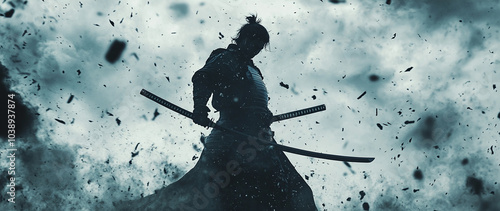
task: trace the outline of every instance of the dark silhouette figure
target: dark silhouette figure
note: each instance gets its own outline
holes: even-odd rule
[[[121,204],[126,208],[132,209],[171,210],[296,210],[304,211],[316,210],[312,192],[308,185],[295,169],[283,152],[270,148],[258,140],[244,137],[231,133],[213,129],[204,141],[204,149],[197,164],[179,180],[160,190],[155,194],[131,203]],[[220,114],[218,125],[240,131],[252,136],[269,141],[273,141],[273,133],[270,128],[272,114],[268,108],[268,95],[261,71],[252,63],[252,58],[269,44],[269,35],[256,16],[246,16],[247,23],[239,30],[234,42],[225,49],[220,48],[213,51],[202,68],[195,73],[192,79],[194,103],[193,119],[194,123],[207,127],[210,121],[207,117],[210,110],[207,106],[208,100],[212,95],[212,105]]]

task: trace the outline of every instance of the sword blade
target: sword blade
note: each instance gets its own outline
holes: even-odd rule
[[[272,142],[267,141],[257,137],[252,136],[236,130],[218,125],[211,121],[211,127],[227,132],[228,132],[245,137],[249,139],[259,140],[261,143],[272,146],[279,150],[292,153],[306,156],[331,160],[350,162],[357,162],[368,163],[372,162],[375,158],[367,157],[356,157],[327,154],[310,151],[300,149],[282,145]],[[186,110],[144,89],[142,89],[140,94],[167,108],[176,112],[188,118],[192,119],[192,112]]]

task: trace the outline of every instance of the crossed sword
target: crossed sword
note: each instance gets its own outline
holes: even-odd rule
[[[370,157],[355,157],[321,153],[300,149],[279,144],[274,142],[270,142],[254,136],[249,135],[239,131],[219,125],[212,121],[210,121],[209,127],[244,137],[260,141],[263,144],[270,146],[279,150],[287,152],[310,157],[319,158],[330,160],[342,161],[347,162],[355,162],[368,163],[372,162],[376,158]],[[192,119],[193,116],[192,112],[186,110],[142,88],[140,94],[153,101],[167,108],[188,118]],[[326,106],[324,104],[317,106],[299,110],[282,114],[273,116],[272,121],[279,121],[292,118],[326,110]]]

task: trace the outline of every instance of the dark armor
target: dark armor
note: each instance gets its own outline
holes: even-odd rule
[[[257,141],[215,129],[211,133],[205,140],[205,147],[196,166],[177,181],[151,195],[139,200],[133,207],[142,209],[161,210],[289,210],[311,211],[316,209],[311,189],[301,176],[297,172],[283,152],[261,144]],[[261,72],[250,59],[245,59],[240,55],[236,45],[232,44],[226,49],[218,49],[212,52],[203,68],[197,71],[193,77],[194,115],[208,112],[207,103],[212,94],[212,106],[218,111],[220,116],[216,124],[270,141],[274,141],[270,127],[272,115],[267,106],[268,100],[268,95]]]

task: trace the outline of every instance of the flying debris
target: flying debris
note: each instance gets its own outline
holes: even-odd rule
[[[66,124],[65,121],[59,119],[55,119],[56,121],[62,124]]]
[[[373,74],[369,76],[369,80],[373,82],[375,82],[379,80],[381,78],[377,75]]]
[[[154,117],[153,115],[152,121],[154,121],[160,114],[158,111],[157,107],[154,112]]]
[[[466,187],[468,187],[469,188],[471,193],[478,195],[480,195],[484,193],[484,190],[483,181],[474,177],[470,176],[469,176],[466,181]]]
[[[366,202],[365,202],[361,205],[363,206],[363,210],[369,210],[370,208],[369,204]]]
[[[363,199],[366,195],[367,194],[363,191],[361,191],[359,192],[360,196],[360,200],[364,200]]]
[[[343,0],[329,0],[329,2],[334,3],[344,3],[347,1]]]
[[[11,18],[13,15],[15,11],[16,10],[12,9],[3,14],[3,16],[7,18]]]
[[[419,169],[418,168],[414,171],[413,176],[414,178],[418,180],[422,180],[423,178],[423,172]]]
[[[405,72],[410,72],[413,68],[414,67],[410,67],[406,69]]]
[[[68,104],[71,103],[74,98],[74,95],[71,94],[67,102]]]
[[[466,158],[464,158],[461,162],[462,165],[467,165],[469,162],[470,161]]]
[[[389,5],[391,4],[391,0],[386,0],[386,4]]]
[[[357,99],[359,100],[361,98],[366,94],[366,91],[364,91]]]
[[[112,64],[119,60],[126,46],[126,43],[122,41],[118,40],[114,40],[110,47],[109,48],[105,56],[105,59]]]
[[[403,123],[405,124],[412,124],[416,122],[414,121],[412,121],[408,120]]]
[[[132,55],[137,59],[135,60],[139,60],[139,57],[138,56],[135,52],[130,55]]]
[[[285,87],[283,88],[289,89],[289,85],[284,83],[285,82],[280,82],[280,86]]]

